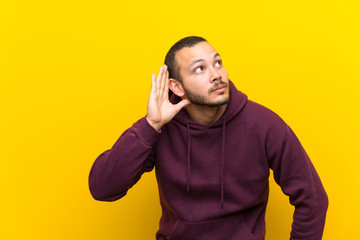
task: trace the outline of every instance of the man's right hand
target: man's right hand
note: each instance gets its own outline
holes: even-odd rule
[[[160,67],[159,72],[157,78],[155,78],[155,74],[152,74],[152,82],[150,94],[147,109],[147,114],[146,119],[153,128],[158,131],[167,123],[184,107],[190,103],[189,99],[185,99],[174,105],[169,100],[169,94],[168,96],[169,88],[169,75],[166,64]]]

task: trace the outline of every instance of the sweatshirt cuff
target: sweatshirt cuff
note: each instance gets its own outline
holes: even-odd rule
[[[150,146],[154,144],[161,133],[161,129],[158,131],[155,130],[148,122],[144,117],[139,123],[139,124],[134,130],[135,133],[140,140],[147,145],[151,145]]]

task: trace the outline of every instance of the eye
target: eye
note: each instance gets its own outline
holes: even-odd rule
[[[201,66],[198,67],[194,69],[196,70],[193,72],[197,73],[201,73],[203,71],[203,67]]]
[[[222,61],[221,60],[217,60],[215,63],[215,67],[216,65],[218,67],[222,65]]]

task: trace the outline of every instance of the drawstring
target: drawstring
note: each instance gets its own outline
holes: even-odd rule
[[[187,194],[189,194],[190,190],[190,134],[189,123],[187,122],[188,143],[187,162]]]
[[[223,125],[222,142],[222,146],[221,165],[220,181],[221,201],[221,209],[223,209],[224,201],[224,171],[225,151],[225,126],[226,120],[224,117],[223,121]],[[187,124],[187,136],[188,140],[187,157],[187,194],[191,193],[190,192],[191,179],[190,178],[191,172],[190,149],[191,144],[190,139],[191,141],[190,134],[190,129],[188,121]]]
[[[221,180],[220,178],[221,184],[221,208],[223,208],[224,202],[224,170],[225,152],[225,123],[226,119],[224,117],[223,122],[223,128],[222,145],[222,151],[221,168]]]

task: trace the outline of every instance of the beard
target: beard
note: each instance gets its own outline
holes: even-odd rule
[[[220,100],[216,101],[211,101],[204,95],[200,95],[202,94],[195,93],[186,88],[183,83],[183,88],[186,95],[190,102],[193,104],[202,106],[215,107],[221,106],[228,103],[229,99],[229,96],[225,99]],[[220,85],[225,85],[223,86],[228,87],[228,84],[222,81],[219,81],[218,83],[217,81],[213,87],[209,89],[208,94],[209,95]],[[224,96],[225,92],[223,92],[219,94]]]

